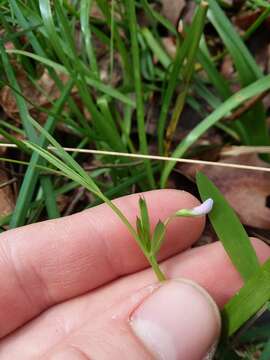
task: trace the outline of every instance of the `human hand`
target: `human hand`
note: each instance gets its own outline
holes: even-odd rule
[[[218,338],[220,330],[220,320],[216,304],[221,308],[242,285],[241,280],[219,242],[198,248],[188,249],[199,237],[204,227],[205,218],[177,218],[169,225],[165,242],[160,253],[163,271],[171,280],[162,284],[158,283],[136,243],[115,214],[105,204],[65,218],[32,225],[3,233],[0,238],[0,359],[5,360],[44,359],[49,360],[122,359],[158,359],[175,360],[182,359],[201,360]],[[197,205],[198,201],[187,193],[175,190],[158,190],[144,194],[149,210],[152,225],[180,208],[189,208]],[[133,224],[138,211],[138,194],[116,200],[117,204]],[[257,239],[253,243],[261,262],[265,261],[270,255],[269,247]],[[207,290],[214,300],[201,287]],[[184,278],[192,280],[188,283]]]

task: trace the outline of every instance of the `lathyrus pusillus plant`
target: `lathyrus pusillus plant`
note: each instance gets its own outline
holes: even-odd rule
[[[54,147],[52,153],[38,145],[31,142],[25,141],[24,145],[36,152],[43,158],[60,171],[60,173],[78,183],[87,189],[107,204],[118,216],[126,226],[134,238],[153,269],[159,281],[163,281],[167,279],[158,265],[157,256],[165,237],[166,228],[171,221],[177,217],[182,217],[201,216],[207,213],[211,210],[213,203],[212,199],[207,199],[204,203],[199,206],[192,209],[182,209],[172,214],[164,221],[159,221],[156,225],[151,235],[149,216],[146,201],[141,197],[139,200],[140,216],[137,216],[136,227],[133,226],[119,208],[109,199],[104,195],[97,185],[89,175],[63,148],[48,132],[37,123],[33,118],[29,119],[41,134]]]
[[[210,220],[216,232],[232,262],[244,280],[244,286],[225,306],[222,312],[225,337],[231,336],[270,299],[270,260],[261,266],[249,239],[240,221],[232,209],[219,191],[209,179],[201,173],[197,173],[197,184],[203,203],[199,206],[192,209],[180,209],[163,221],[159,221],[151,233],[147,205],[144,199],[140,198],[139,203],[140,213],[137,218],[136,227],[133,226],[119,208],[109,199],[105,196],[90,176],[63,148],[53,137],[34,120],[30,117],[28,118],[40,133],[40,144],[45,140],[53,147],[49,151],[36,144],[26,141],[22,142],[22,147],[26,146],[39,155],[55,168],[58,169],[57,173],[67,177],[89,190],[108,205],[114,211],[129,230],[152,267],[159,281],[163,281],[167,279],[158,265],[157,255],[165,237],[166,228],[172,219],[179,217],[201,216],[209,213]]]

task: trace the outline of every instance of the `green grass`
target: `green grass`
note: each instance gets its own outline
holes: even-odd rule
[[[162,14],[156,2],[145,0],[113,0],[110,7],[107,0],[57,1],[53,7],[50,0],[11,1],[1,1],[0,8],[1,37],[0,42],[1,87],[6,86],[14,96],[18,112],[19,121],[11,120],[6,113],[0,120],[0,133],[7,141],[17,145],[18,149],[8,153],[2,160],[4,165],[24,174],[19,180],[15,209],[10,215],[0,218],[1,228],[13,228],[36,221],[62,216],[66,212],[61,207],[61,199],[66,196],[72,197],[81,185],[97,196],[89,201],[84,197],[75,207],[75,211],[106,201],[110,206],[110,199],[132,193],[170,185],[175,162],[159,163],[148,160],[138,162],[115,156],[70,154],[63,152],[62,146],[77,148],[90,148],[120,152],[166,155],[177,157],[200,155],[201,148],[198,144],[198,140],[216,128],[226,144],[258,146],[269,145],[269,131],[266,120],[266,110],[261,100],[232,122],[226,122],[226,118],[250,99],[270,89],[270,75],[264,74],[248,47],[248,40],[255,36],[270,12],[269,3],[264,0],[250,0],[244,5],[249,9],[260,9],[260,15],[241,36],[230,20],[230,13],[222,2],[214,0],[204,1],[194,1],[196,6],[189,25],[184,22],[181,34]],[[225,240],[224,245],[238,270],[247,283],[257,275],[258,295],[264,280],[259,272],[256,256],[252,255],[244,232],[234,223],[231,233],[226,234],[225,239],[230,239],[237,231],[241,234],[239,243],[233,244]],[[154,257],[163,240],[164,225],[160,224],[154,235],[155,251],[149,248],[150,235],[147,226],[147,212],[141,203],[141,222],[137,228],[145,240],[145,246],[151,253],[151,260],[157,270]],[[23,93],[22,75],[26,77],[36,91],[48,101],[44,104]],[[52,98],[38,82],[45,71],[58,90],[59,96]],[[231,59],[235,67],[234,76],[229,79],[224,77],[220,71],[221,63],[225,55]],[[170,37],[175,45],[175,56],[171,55],[164,44],[164,36]],[[189,119],[184,115],[189,108],[197,119],[195,126],[189,127]],[[244,318],[235,318],[229,328],[230,335]],[[243,247],[250,253],[246,260],[236,256]],[[232,302],[228,307],[230,314],[236,314],[239,304]],[[57,153],[48,152],[46,148],[49,142],[58,148]],[[218,53],[212,48],[211,36],[220,44]],[[246,311],[248,318],[262,303],[257,301],[255,308]],[[97,167],[92,172],[84,170],[89,164]],[[236,353],[226,344],[225,349],[228,354]],[[216,224],[217,233],[223,232],[222,226]],[[210,185],[208,197],[215,192]],[[125,222],[124,214],[117,213]],[[264,353],[269,354],[269,344]],[[100,13],[97,18],[92,11]],[[187,123],[189,131],[184,133]],[[270,159],[262,154],[265,161]]]

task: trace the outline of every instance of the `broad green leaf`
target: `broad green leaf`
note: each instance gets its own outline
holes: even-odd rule
[[[223,324],[223,334],[227,337],[233,334],[250,318],[258,311],[259,311],[270,298],[270,260],[268,260],[246,283],[242,289],[226,304],[222,312]]]
[[[196,178],[197,184],[201,198],[204,201],[211,197],[214,202],[213,208],[209,215],[209,218],[214,229],[218,237],[222,243],[232,262],[244,280],[248,280],[260,267],[258,259],[245,230],[237,216],[225,199],[221,193],[211,181],[202,173],[198,171]]]

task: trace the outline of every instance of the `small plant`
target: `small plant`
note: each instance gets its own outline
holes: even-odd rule
[[[193,217],[205,215],[211,211],[213,204],[213,200],[210,198],[204,201],[204,203],[199,206],[195,207],[191,209],[183,209],[179,210],[172,214],[167,218],[163,222],[159,220],[154,230],[152,236],[150,231],[149,216],[146,201],[141,197],[139,201],[140,213],[140,217],[137,217],[137,231],[139,243],[141,249],[148,260],[154,271],[157,276],[158,280],[162,281],[167,280],[165,276],[159,268],[157,260],[157,256],[165,237],[166,228],[171,221],[175,218],[180,217]]]
[[[118,215],[121,220],[127,227],[152,267],[159,281],[163,281],[166,279],[159,267],[157,259],[157,255],[164,240],[166,228],[171,221],[177,217],[191,217],[204,215],[211,211],[213,203],[212,199],[207,199],[200,206],[190,209],[181,209],[172,214],[163,222],[159,221],[155,227],[153,234],[151,234],[149,216],[146,201],[141,197],[139,201],[140,217],[137,217],[136,228],[133,227],[122,212],[111,200],[107,198],[88,174],[63,148],[54,138],[33,119],[29,118],[31,122],[36,128],[49,142],[54,148],[54,154],[33,143],[26,141],[21,142],[19,146],[25,146],[33,150],[61,172],[61,174],[80,184],[103,201]]]

